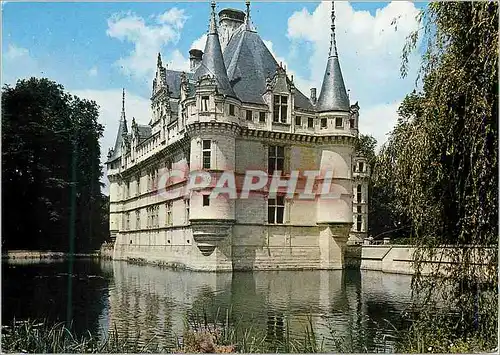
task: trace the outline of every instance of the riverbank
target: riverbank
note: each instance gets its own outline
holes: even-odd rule
[[[10,251],[2,252],[2,260],[30,259],[35,260],[42,260],[46,259],[51,260],[75,258],[100,258],[100,252],[96,251],[92,253],[76,253],[72,254],[63,252],[47,251],[16,250],[12,250]]]

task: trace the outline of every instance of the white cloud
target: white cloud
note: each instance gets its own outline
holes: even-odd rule
[[[194,41],[193,42],[191,45],[190,49],[198,49],[204,51],[207,38],[207,34],[206,33]]]
[[[43,76],[44,72],[40,68],[37,62],[30,54],[28,49],[13,44],[9,44],[5,52],[3,52],[2,71],[2,84],[9,84],[14,85],[17,80],[31,77],[32,76]]]
[[[16,46],[17,45],[9,44],[8,48],[4,56],[5,59],[10,60],[15,60],[24,57],[29,57],[29,53],[28,49]]]
[[[131,12],[112,15],[108,20],[107,36],[132,43],[135,46],[128,56],[120,58],[116,63],[126,75],[129,75],[145,83],[151,80],[154,74],[157,53],[162,51],[165,46],[169,44],[176,44],[180,38],[180,33],[187,19],[187,17],[182,9],[173,8],[161,14],[152,16],[153,21],[149,24],[141,17]],[[172,55],[165,58],[166,64],[170,61],[177,64],[180,60],[179,54],[174,51]]]
[[[98,75],[98,71],[97,67],[93,67],[88,71],[88,75],[92,77],[96,77]]]
[[[394,1],[377,10],[374,16],[367,11],[355,11],[348,2],[335,2],[336,20],[336,39],[344,80],[350,92],[351,102],[359,101],[360,109],[360,128],[370,124],[364,115],[370,112],[380,113],[383,107],[388,110],[394,104],[383,104],[387,102],[400,102],[405,94],[412,90],[420,56],[415,52],[410,59],[410,72],[406,80],[400,78],[401,52],[408,34],[417,28],[416,16],[418,11],[412,2]],[[288,36],[291,41],[291,60],[298,55],[304,56],[305,42],[311,48],[306,77],[296,77],[298,87],[303,91],[312,86],[318,87],[318,96],[324,74],[330,41],[330,18],[331,2],[323,2],[311,13],[305,9],[295,12],[288,20]],[[383,138],[377,130],[381,127],[393,128],[389,122],[379,121],[377,126],[370,126],[376,131],[368,132]],[[397,26],[390,25],[397,18]],[[379,120],[387,120],[384,116]]]
[[[372,135],[377,141],[377,153],[381,146],[387,139],[387,135],[394,127],[397,121],[398,116],[397,111],[401,101],[391,103],[375,105],[364,110],[360,107],[360,133]]]
[[[101,162],[104,163],[107,159],[108,149],[114,147],[121,113],[122,89],[111,89],[109,90],[68,90],[73,94],[81,98],[95,101],[100,106],[99,113],[99,121],[104,127],[103,136],[100,141],[101,147]],[[125,107],[128,126],[129,130],[133,116],[139,124],[147,124],[150,120],[151,115],[150,100],[126,91],[126,96]],[[106,185],[103,191],[106,194],[108,190],[108,181],[105,174],[102,180]]]

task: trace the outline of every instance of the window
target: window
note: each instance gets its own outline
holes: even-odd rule
[[[166,226],[171,226],[172,224],[172,202],[167,202],[166,205]]]
[[[126,220],[125,229],[128,230],[130,229],[130,213],[128,212],[126,212]]]
[[[141,229],[140,218],[140,211],[138,210],[136,210],[136,228],[137,230]]]
[[[127,181],[125,181],[124,188],[124,197],[125,199],[129,198],[129,182]]]
[[[173,169],[172,168],[172,162],[169,158],[167,161],[166,159],[165,167],[169,170]]]
[[[269,146],[268,157],[268,174],[271,175],[273,174],[275,170],[282,171],[283,171],[284,165],[284,147],[282,146]]]
[[[211,165],[211,140],[203,140],[202,145],[203,169],[210,169]]]
[[[360,203],[362,202],[362,189],[361,185],[357,185],[357,202]]]
[[[229,107],[229,115],[231,116],[235,116],[235,108],[233,104],[230,104]]]
[[[136,180],[136,195],[140,195],[140,175],[137,175]]]
[[[266,119],[266,113],[264,112],[259,112],[259,122],[264,123],[265,123]]]
[[[297,126],[301,126],[302,122],[301,124],[301,116],[296,116],[295,119],[295,125]]]
[[[340,117],[336,117],[335,120],[335,126],[336,128],[340,128],[343,127],[343,119]]]
[[[363,162],[359,162],[358,164],[358,168],[359,172],[363,172],[364,170],[364,164]]]
[[[251,121],[252,121],[252,111],[250,110],[246,110],[246,120]]]
[[[314,128],[314,119],[310,117],[308,119],[308,128]]]
[[[361,206],[357,206],[357,213],[360,214],[362,213],[362,207]]]
[[[363,216],[359,215],[357,217],[357,222],[356,229],[357,231],[361,231],[362,229],[362,217]]]
[[[274,95],[273,116],[273,122],[276,122],[287,123],[287,114],[288,100],[288,96],[280,95]]]
[[[203,195],[203,206],[209,206],[210,204],[210,202],[209,195]]]
[[[277,224],[281,224],[283,223],[284,215],[284,196],[276,196],[276,198],[272,199],[268,199],[268,223]]]
[[[327,118],[321,118],[321,128],[326,128],[327,126]]]
[[[208,110],[208,108],[209,96],[202,96],[201,104],[202,102],[201,110],[205,112],[209,111]]]
[[[349,121],[350,123],[350,128],[353,129],[355,128],[355,121],[352,117]]]
[[[185,223],[188,224],[189,222],[190,206],[190,202],[189,200],[185,200]]]

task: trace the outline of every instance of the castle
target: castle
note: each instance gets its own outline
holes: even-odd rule
[[[108,152],[107,173],[110,184],[110,232],[114,245],[113,258],[120,260],[138,260],[198,270],[217,271],[283,269],[340,269],[344,267],[343,255],[348,238],[360,240],[365,236],[367,227],[368,167],[364,158],[356,155],[355,146],[358,135],[359,105],[350,103],[341,72],[335,37],[335,18],[333,2],[330,49],[319,98],[313,87],[308,98],[298,89],[284,67],[276,61],[252,25],[249,1],[245,11],[224,8],[217,16],[212,1],[209,28],[204,52],[194,49],[190,50],[190,72],[167,70],[158,54],[156,75],[153,81],[151,103],[152,117],[148,126],[139,125],[132,119],[130,132],[127,124],[124,95],[119,128],[114,148]],[[176,195],[169,192],[189,185],[189,173],[203,171],[217,178],[229,170],[240,182],[248,170],[264,169],[267,174],[280,176],[285,183],[297,171],[333,171],[332,183],[339,197],[334,199],[311,198],[303,199],[281,193],[271,196],[268,186],[261,187],[247,198],[211,197],[213,185],[191,188],[187,193]],[[175,179],[166,178],[174,171],[186,171],[186,176]],[[321,184],[323,179],[320,175],[314,182]]]

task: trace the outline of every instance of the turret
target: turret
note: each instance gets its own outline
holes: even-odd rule
[[[320,94],[316,106],[317,112],[336,111],[340,111],[349,112],[349,100],[345,86],[340,66],[336,44],[335,31],[335,19],[334,4],[332,0],[331,25],[331,35],[329,55]]]
[[[217,89],[219,93],[228,96],[236,97],[236,96],[230,84],[225,66],[218,34],[216,23],[215,6],[215,2],[211,3],[212,10],[208,34],[203,57],[202,61],[195,73],[194,78],[198,81],[203,78],[208,77],[215,80]]]

